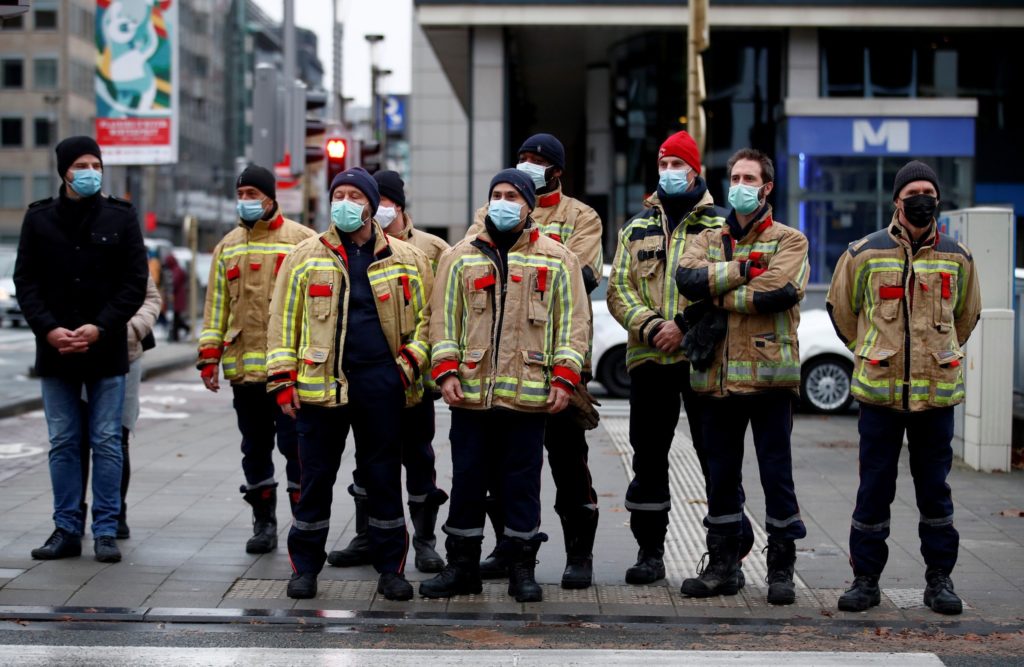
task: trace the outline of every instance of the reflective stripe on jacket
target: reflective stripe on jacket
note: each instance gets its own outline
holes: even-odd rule
[[[538,195],[536,207],[531,214],[535,226],[542,234],[562,243],[577,256],[582,272],[587,295],[599,285],[603,272],[603,243],[602,222],[595,210],[577,199],[564,195],[560,187],[547,195]],[[474,221],[467,232],[466,239],[484,232],[484,222],[488,208],[484,205],[475,212]]]
[[[679,293],[675,278],[675,272],[689,238],[706,229],[717,229],[724,224],[724,213],[715,206],[709,192],[669,235],[665,214],[656,194],[649,197],[644,203],[646,210],[629,221],[620,232],[608,286],[607,302],[610,313],[627,331],[627,367],[631,369],[642,363],[671,364],[686,360],[683,352],[663,353],[653,346],[653,338],[659,326],[685,309],[689,302]]]
[[[298,243],[316,234],[313,230],[285,218],[279,212],[271,221],[259,220],[250,228],[241,222],[218,243],[213,253],[204,310],[204,325],[199,337],[198,368],[220,362],[223,366],[224,376],[233,383],[265,382],[267,375],[266,350],[270,300],[273,294],[275,281],[284,259]]]
[[[803,298],[809,275],[807,238],[797,230],[773,220],[771,207],[767,205],[761,216],[753,221],[742,239],[734,240],[728,226],[703,232],[689,242],[677,271],[677,282],[682,293],[692,301],[711,299],[716,306],[728,312],[726,336],[719,344],[711,365],[706,371],[691,370],[691,384],[696,391],[717,395],[748,394],[776,388],[791,388],[798,394],[801,377],[797,331],[800,319],[799,301]],[[744,265],[748,261],[765,271],[756,277],[748,279]]]
[[[293,384],[301,403],[326,406],[338,406],[348,404],[347,381],[340,367],[346,337],[360,335],[359,331],[348,331],[349,276],[344,248],[337,230],[332,226],[327,232],[302,242],[284,262],[271,305],[271,316],[268,340],[268,392]],[[426,256],[410,244],[388,237],[375,222],[374,260],[367,272],[383,330],[406,388],[406,405],[416,404],[422,396],[421,374],[428,368],[429,352],[427,338],[429,323],[428,301],[433,283],[433,275]]]
[[[431,303],[431,361],[435,380],[453,372],[457,373],[466,400],[459,406],[474,409],[501,407],[528,412],[544,412],[552,381],[557,376],[573,387],[578,382],[589,340],[590,320],[583,280],[575,254],[529,225],[508,252],[507,281],[503,277],[500,255],[485,232],[463,240],[443,255],[438,270],[439,281]]]
[[[861,402],[913,411],[955,405],[964,399],[963,353],[961,349],[976,325],[981,309],[980,290],[971,253],[964,245],[931,229],[917,252],[913,253],[910,240],[895,214],[890,226],[851,244],[837,262],[826,304],[838,335],[856,355],[851,392]]]

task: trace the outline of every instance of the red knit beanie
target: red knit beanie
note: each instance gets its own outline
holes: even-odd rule
[[[699,152],[696,144],[693,138],[685,131],[679,131],[664,141],[659,150],[658,159],[667,156],[672,156],[677,157],[685,161],[697,174],[701,174],[701,165]]]

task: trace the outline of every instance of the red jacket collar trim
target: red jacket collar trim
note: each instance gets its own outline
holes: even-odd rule
[[[561,199],[561,191],[556,191],[542,196],[538,200],[538,206],[542,208],[546,208],[555,206],[559,204]]]

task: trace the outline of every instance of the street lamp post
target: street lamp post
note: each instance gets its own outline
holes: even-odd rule
[[[378,88],[377,79],[379,70],[376,59],[376,45],[384,40],[385,36],[381,34],[366,34],[364,36],[370,47],[371,81],[372,129],[374,140],[381,141],[380,114],[380,105],[378,95]]]

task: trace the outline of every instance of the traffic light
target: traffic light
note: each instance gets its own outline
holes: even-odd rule
[[[349,144],[347,139],[338,137],[329,137],[326,142],[326,186],[328,190],[335,176],[346,169],[347,160],[349,152]]]

